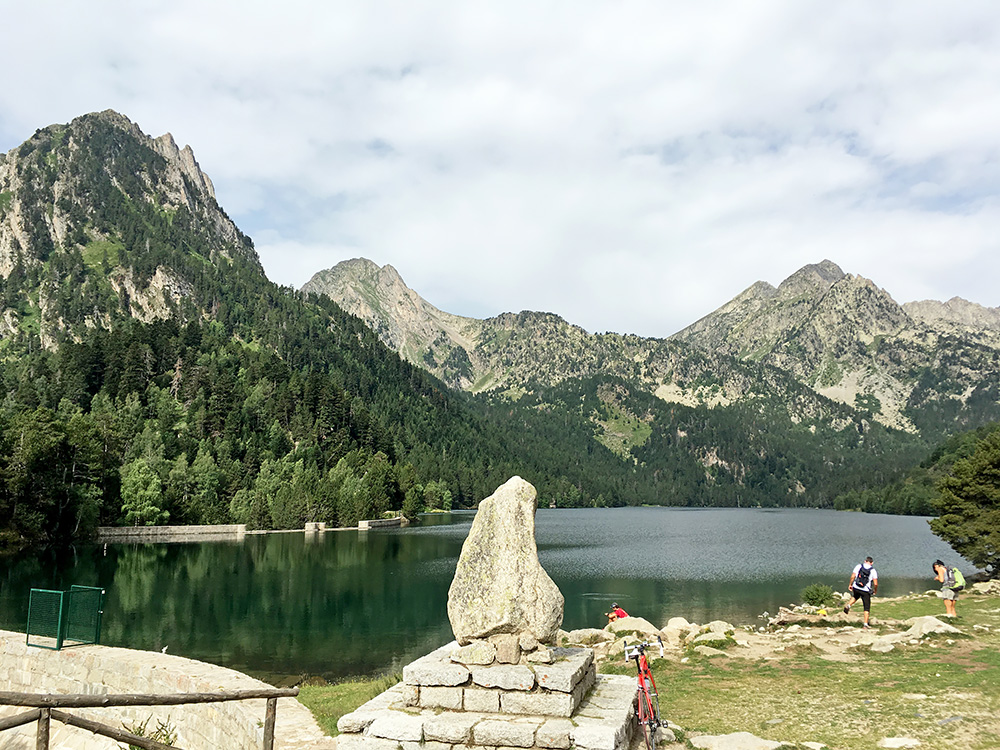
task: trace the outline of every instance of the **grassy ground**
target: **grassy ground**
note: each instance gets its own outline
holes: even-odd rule
[[[687,736],[748,731],[762,738],[797,743],[808,741],[825,743],[834,750],[871,750],[885,737],[909,737],[921,740],[920,750],[995,750],[1000,747],[1000,597],[965,596],[959,601],[957,626],[967,635],[950,639],[939,635],[926,639],[919,645],[898,644],[893,651],[882,655],[862,647],[854,650],[858,660],[845,662],[822,659],[815,647],[803,644],[785,649],[778,658],[753,660],[739,658],[690,656],[685,664],[678,657],[656,660],[653,667],[660,693],[663,715],[682,728]],[[325,731],[336,735],[336,720],[397,682],[399,675],[319,687],[303,687],[299,699],[310,708]],[[930,597],[872,603],[874,618],[902,620],[914,616],[944,613],[941,600]],[[630,666],[606,662],[601,671],[631,674]]]
[[[338,719],[399,682],[402,677],[398,674],[371,678],[364,678],[357,680],[322,686],[308,685],[301,686],[298,700],[311,711],[322,729],[329,735],[334,736],[338,734],[336,727]]]
[[[1000,600],[995,597],[966,597],[959,601],[959,618],[954,624],[970,636],[950,639],[938,635],[917,646],[903,645],[884,655],[859,647],[857,662],[834,662],[818,658],[816,648],[805,645],[786,650],[779,659],[751,661],[737,658],[692,656],[687,663],[669,659],[659,660],[654,666],[664,716],[684,728],[686,734],[726,734],[745,730],[765,739],[793,742],[822,742],[837,750],[871,749],[885,737],[919,738],[921,750],[938,749],[996,750],[1000,744]],[[882,618],[905,619],[916,615],[942,614],[943,604],[935,598],[873,603],[873,613]],[[627,668],[611,664],[605,671],[631,673]],[[991,630],[974,629],[977,624]]]

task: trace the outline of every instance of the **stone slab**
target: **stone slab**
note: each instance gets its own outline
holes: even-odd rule
[[[423,708],[439,708],[457,711],[463,710],[463,687],[433,687],[427,686],[419,688],[419,706]]]
[[[424,736],[426,741],[433,741],[457,744],[467,744],[470,740],[472,727],[482,719],[480,715],[472,714],[445,713],[428,718],[424,724]]]
[[[458,648],[457,642],[451,642],[431,653],[412,662],[403,669],[403,682],[408,685],[431,686],[445,686],[452,687],[468,683],[470,676],[470,670],[462,664],[455,663],[450,660],[450,654]]]
[[[398,741],[406,741],[421,742],[423,738],[423,727],[424,721],[423,717],[398,711],[386,711],[372,722],[365,731],[366,736],[381,738]]]
[[[572,746],[571,734],[575,727],[570,719],[563,719],[555,718],[546,720],[538,729],[536,733],[536,745],[543,748],[550,748],[556,750],[567,750]]]
[[[530,690],[534,687],[536,679],[535,673],[529,667],[520,665],[500,665],[485,667],[476,667],[471,670],[472,681],[477,685],[488,688],[499,688],[505,690],[516,690],[525,691]]]
[[[552,664],[534,666],[536,678],[540,687],[545,689],[568,693],[572,692],[588,670],[593,668],[593,651],[589,649],[552,648],[552,654],[555,660]]]
[[[466,711],[495,714],[500,712],[500,695],[501,691],[490,689],[479,689],[467,688],[464,692],[464,707]]]
[[[496,746],[528,748],[534,746],[536,727],[530,724],[519,724],[515,722],[491,719],[486,719],[476,724],[472,730],[473,744],[491,747]]]

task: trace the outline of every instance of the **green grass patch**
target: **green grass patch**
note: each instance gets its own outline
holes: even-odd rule
[[[821,742],[839,750],[869,750],[885,737],[919,738],[921,750],[950,750],[957,747],[980,750],[1000,748],[1000,598],[971,596],[958,602],[960,619],[955,623],[966,635],[961,637],[935,636],[918,645],[900,644],[891,653],[874,653],[864,648],[852,649],[852,661],[828,661],[815,643],[790,645],[774,659],[756,661],[742,658],[690,659],[683,663],[676,659],[658,659],[652,664],[664,716],[684,728],[688,737],[695,733],[720,734],[747,731],[765,739],[795,743]],[[896,602],[872,603],[875,617],[900,619],[943,612],[943,603],[935,597],[917,597]],[[634,666],[617,661],[602,667],[603,672],[634,675]],[[826,628],[815,628],[817,637],[826,637]]]
[[[9,191],[2,191],[0,194],[0,214],[2,214],[9,210],[13,200],[13,192]]]
[[[81,253],[85,264],[89,268],[96,271],[100,271],[106,257],[109,266],[113,267],[118,264],[119,256],[119,251],[124,249],[123,244],[116,240],[95,240],[88,243]]]
[[[399,682],[402,678],[398,673],[372,678],[364,678],[341,682],[336,684],[320,686],[301,686],[298,700],[310,710],[321,728],[330,736],[335,736],[339,733],[336,726],[337,722],[342,716],[351,712]]]

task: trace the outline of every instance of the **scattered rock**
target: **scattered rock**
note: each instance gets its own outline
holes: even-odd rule
[[[938,633],[961,634],[961,631],[953,626],[943,622],[934,616],[913,617],[904,622],[912,627],[904,634],[911,638],[919,638],[931,633]]]
[[[568,644],[575,645],[591,645],[615,640],[613,634],[606,630],[594,628],[585,628],[571,631],[565,634],[565,639]],[[564,636],[560,636],[560,642],[562,642]]]
[[[513,477],[481,503],[463,547],[449,592],[448,616],[459,645],[501,634],[514,634],[516,642],[521,633],[529,632],[538,642],[547,643],[553,640],[562,621],[564,602],[561,592],[539,563],[535,535],[536,489],[521,477]]]
[[[919,747],[921,743],[918,739],[901,737],[902,738],[884,738],[877,743],[879,748],[914,748]]]
[[[994,579],[987,581],[974,583],[971,588],[973,592],[980,594],[1000,596],[1000,580]]]
[[[732,734],[712,736],[706,735],[690,738],[690,742],[693,747],[705,750],[778,750],[783,747],[784,743],[761,739],[747,732],[740,732]]]
[[[729,656],[726,652],[720,650],[709,646],[699,645],[692,649],[697,653],[707,657],[722,656]]]

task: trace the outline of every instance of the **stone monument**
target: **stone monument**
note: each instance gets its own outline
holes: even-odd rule
[[[591,648],[561,648],[555,643],[563,617],[564,596],[539,563],[535,538],[536,489],[520,477],[513,477],[482,502],[463,547],[449,592],[448,614],[456,640],[404,667],[402,682],[338,721],[340,750],[417,750],[450,750],[462,744],[463,750],[525,748],[544,750],[622,750],[628,745],[634,724],[635,678],[597,675]]]
[[[536,490],[529,482],[515,476],[482,501],[462,550],[448,597],[448,614],[457,642],[463,647],[455,660],[474,659],[468,663],[482,664],[481,659],[489,655],[491,644],[496,650],[497,660],[503,663],[518,663],[522,651],[531,654],[541,650],[539,661],[548,661],[545,647],[538,644],[551,644],[562,622],[564,599],[558,588],[539,563],[535,538]]]

